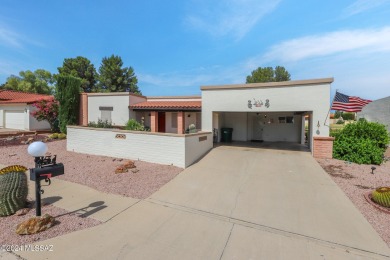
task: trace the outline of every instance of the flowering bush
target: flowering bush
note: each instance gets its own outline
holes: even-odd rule
[[[31,115],[39,121],[47,120],[50,125],[52,133],[53,132],[59,132],[58,123],[57,116],[58,118],[59,105],[58,101],[57,101],[53,99],[49,100],[41,100],[31,105],[37,109],[29,114],[31,114]]]

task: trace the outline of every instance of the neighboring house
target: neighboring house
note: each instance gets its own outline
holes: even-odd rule
[[[329,128],[325,123],[329,122],[330,94],[330,88],[333,78],[278,82],[242,84],[233,85],[205,86],[201,87],[202,96],[168,97],[148,97],[127,93],[82,93],[81,98],[81,104],[80,125],[87,125],[89,121],[108,120],[113,124],[123,126],[129,118],[133,118],[151,128],[151,132],[162,132],[184,134],[188,128],[190,124],[194,124],[196,129],[217,134],[219,142],[222,128],[233,128],[232,141],[266,141],[293,142],[303,144],[307,141],[311,149],[316,137],[322,138],[329,137]],[[305,123],[307,119],[309,132],[305,136]]]
[[[50,129],[50,124],[46,121],[38,121],[30,114],[37,109],[31,105],[32,104],[43,99],[48,100],[53,99],[53,96],[47,95],[29,93],[13,91],[9,90],[0,90],[0,128],[6,128],[24,130],[45,130]]]
[[[161,97],[148,97],[126,92],[120,92],[118,93],[82,93],[80,105],[80,124],[86,126],[89,122],[101,120],[110,122],[113,126],[124,126],[129,119],[134,119],[139,122],[143,122],[145,126],[151,129],[151,132],[176,133],[182,134],[186,132],[190,124],[194,124],[197,130],[201,130],[201,96]]]
[[[363,107],[362,111],[357,113],[357,115],[358,119],[363,118],[364,118],[368,121],[373,122],[378,122],[382,124],[386,125],[388,131],[390,132],[390,96],[388,97],[376,100],[370,103]]]

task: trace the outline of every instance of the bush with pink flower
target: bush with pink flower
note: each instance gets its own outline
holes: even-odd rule
[[[50,125],[52,133],[53,132],[57,132],[59,131],[58,124],[58,119],[59,103],[55,99],[51,99],[47,100],[43,99],[31,105],[37,109],[30,113],[31,115],[39,121],[42,121],[47,120]]]

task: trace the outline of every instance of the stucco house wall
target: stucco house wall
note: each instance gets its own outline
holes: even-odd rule
[[[378,122],[387,126],[387,129],[389,133],[390,131],[390,96],[388,97],[376,100],[366,105],[362,110],[362,111],[357,113],[358,120],[360,118],[364,118],[368,121],[373,122]]]
[[[323,124],[329,121],[328,114],[330,106],[330,85],[334,78],[324,79],[306,80],[282,82],[245,84],[233,85],[205,86],[201,87],[202,93],[202,131],[213,131],[213,112],[237,112],[245,113],[294,112],[303,112],[311,114],[310,121],[310,129],[313,136],[329,136],[329,127]],[[233,141],[235,137],[240,140],[244,140],[244,130],[238,130],[239,134],[235,134],[233,129]],[[241,118],[235,118],[241,121],[236,123],[239,128],[245,125],[245,115]],[[255,101],[262,101],[263,105],[259,107],[254,106]],[[253,105],[248,107],[248,101]],[[265,105],[267,99],[269,106]]]
[[[111,115],[111,122],[113,125],[124,126],[130,118],[136,118],[136,114],[128,109],[129,104],[133,104],[141,102],[146,100],[146,98],[141,96],[135,96],[131,95],[127,92],[120,92],[116,93],[88,93],[88,122],[92,121],[97,122],[99,118],[102,119],[102,107],[108,108],[112,108]]]

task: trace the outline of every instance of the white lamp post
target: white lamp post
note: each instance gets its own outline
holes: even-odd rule
[[[35,141],[37,142],[34,142],[29,145],[27,150],[29,154],[30,155],[36,158],[37,157],[41,157],[45,155],[48,149],[47,145],[44,143],[40,141]]]
[[[56,155],[53,156],[53,158],[50,156],[44,156],[48,150],[48,148],[46,144],[40,141],[37,141],[30,144],[27,149],[29,154],[35,158],[34,160],[35,164],[35,168],[30,169],[30,180],[35,181],[36,206],[36,216],[41,216],[41,194],[43,194],[41,187],[40,181],[44,180],[49,184],[45,186],[47,186],[51,184],[50,178],[60,175],[64,175],[64,166],[61,162],[57,164],[56,159]]]

